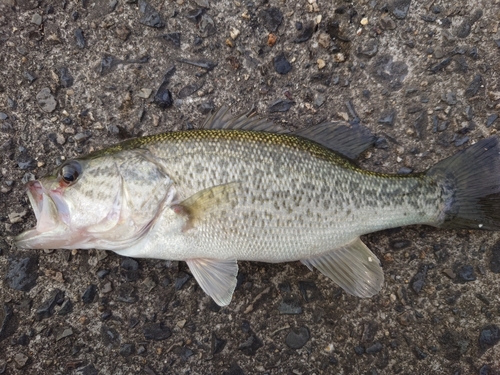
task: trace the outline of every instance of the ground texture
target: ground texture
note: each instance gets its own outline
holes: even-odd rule
[[[363,167],[380,172],[409,173],[421,171],[472,143],[497,132],[500,122],[500,2],[496,0],[394,0],[384,1],[298,0],[281,1],[149,0],[0,0],[0,374],[500,374],[500,236],[495,233],[439,230],[427,227],[412,227],[371,234],[363,239],[381,260],[387,278],[382,293],[366,301],[346,295],[328,279],[298,263],[278,265],[240,262],[240,284],[229,307],[219,308],[200,290],[183,262],[126,259],[104,251],[24,251],[14,247],[12,237],[35,224],[22,184],[50,172],[64,160],[134,136],[198,127],[210,110],[228,104],[236,113],[251,109],[291,130],[331,120],[359,121],[377,136],[376,146],[359,161]]]

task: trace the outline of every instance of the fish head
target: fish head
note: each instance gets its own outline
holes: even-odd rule
[[[131,152],[69,160],[60,166],[53,175],[47,176],[27,184],[27,193],[37,221],[36,227],[22,233],[15,239],[18,247],[37,249],[63,248],[72,249],[76,248],[85,249],[94,248],[114,250],[127,247],[145,235],[158,216],[164,202],[170,196],[170,180],[156,163],[152,162],[141,153]]]

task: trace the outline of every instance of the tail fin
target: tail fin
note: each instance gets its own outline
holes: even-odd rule
[[[458,228],[492,230],[500,230],[500,145],[497,137],[492,137],[482,140],[450,157],[440,162],[426,172],[426,175],[436,179],[441,186],[445,205],[441,223],[437,226],[445,228]]]

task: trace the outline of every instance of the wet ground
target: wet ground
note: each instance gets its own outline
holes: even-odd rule
[[[496,233],[442,230],[421,226],[368,234],[364,240],[381,259],[386,277],[385,287],[374,299],[362,300],[345,294],[329,280],[298,263],[276,265],[240,262],[240,283],[229,306],[220,309],[200,290],[184,263],[122,258],[108,251],[24,251],[14,247],[12,237],[35,223],[22,183],[50,172],[65,160],[134,136],[198,127],[211,110],[227,104],[237,113],[254,107],[258,113],[291,130],[331,120],[359,121],[377,135],[376,145],[359,161],[363,167],[380,172],[409,173],[421,171],[472,143],[497,132],[500,122],[500,3],[496,1],[332,1],[310,0],[295,1],[115,0],[0,0],[0,278],[0,374],[500,374],[500,236]]]

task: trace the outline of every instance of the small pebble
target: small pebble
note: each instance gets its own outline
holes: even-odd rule
[[[145,339],[159,341],[164,340],[170,337],[171,336],[171,332],[169,328],[164,326],[162,323],[147,323],[144,327],[143,331]]]
[[[292,68],[292,66],[283,53],[282,53],[275,57],[274,58],[274,67],[277,73],[284,75],[290,72]]]
[[[318,67],[319,70],[323,69],[326,65],[326,62],[322,59],[317,59],[317,63]]]
[[[287,334],[285,341],[286,345],[293,349],[300,349],[309,341],[310,337],[309,328],[303,326],[294,328]]]
[[[40,14],[36,13],[32,15],[31,23],[32,23],[36,25],[41,25],[42,21],[42,16]]]
[[[81,49],[85,48],[86,44],[86,43],[83,32],[79,27],[78,29],[76,29],[74,33],[76,42],[76,45]]]
[[[50,88],[46,87],[40,90],[36,96],[36,97],[38,104],[43,111],[49,113],[53,112],[56,108],[57,104],[57,102],[53,95],[51,93]]]

